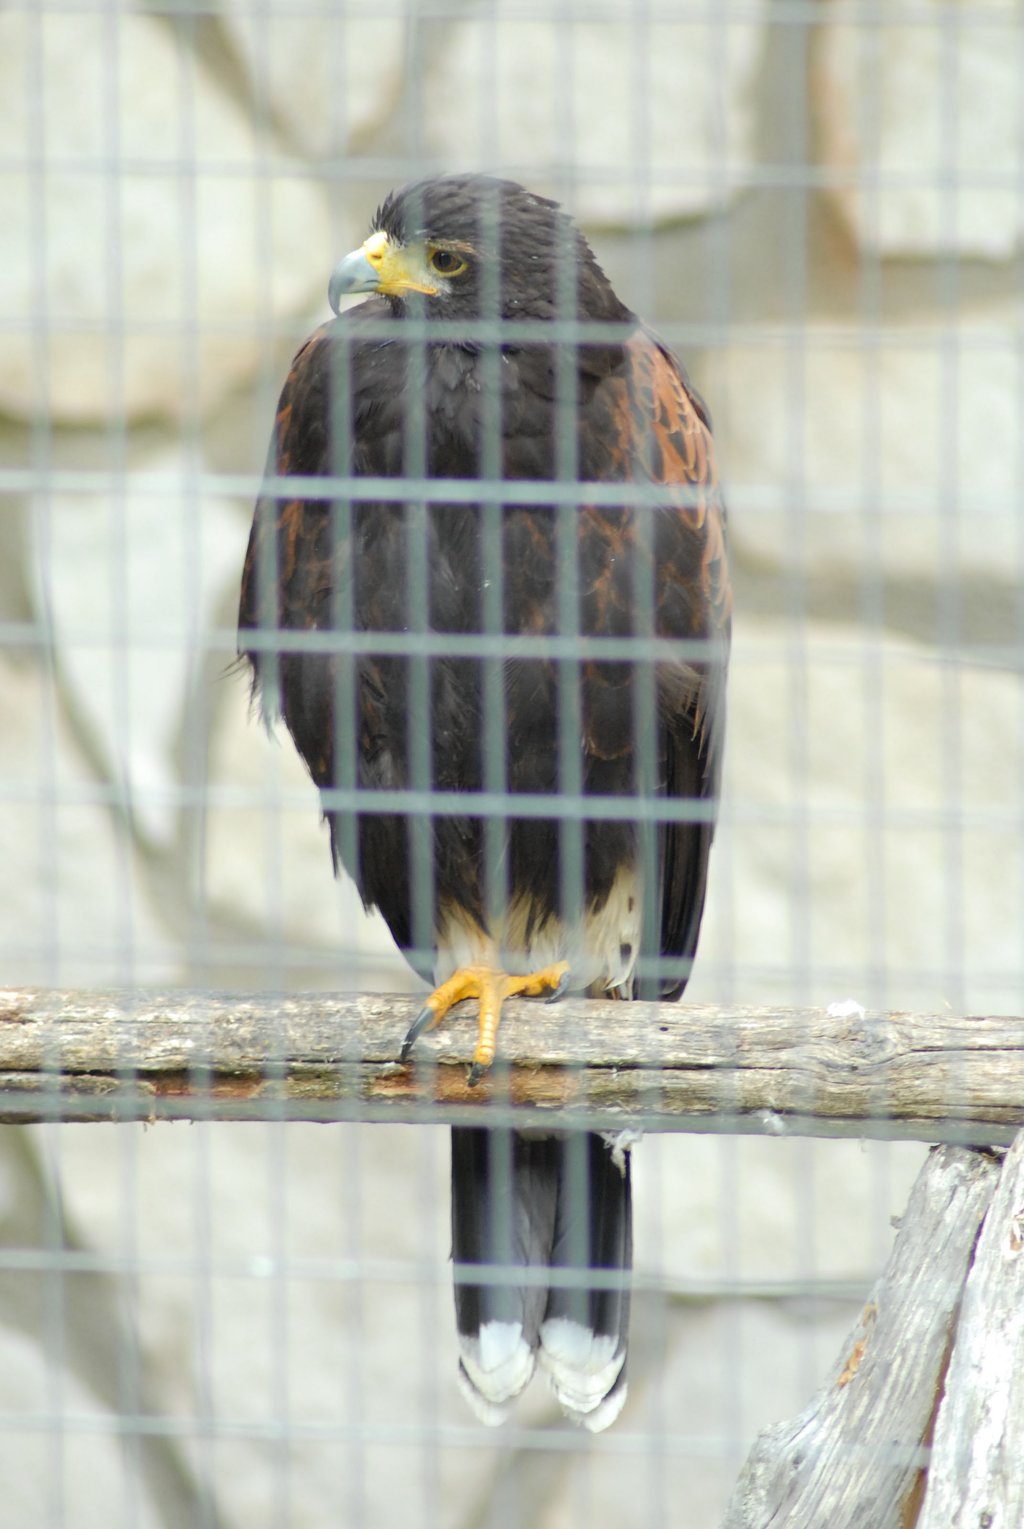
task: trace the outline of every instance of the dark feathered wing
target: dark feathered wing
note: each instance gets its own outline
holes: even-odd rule
[[[582,631],[655,638],[665,644],[654,667],[656,769],[651,770],[651,740],[635,738],[635,728],[625,728],[635,770],[629,789],[695,804],[692,822],[669,815],[658,827],[658,951],[662,971],[643,996],[678,997],[685,985],[699,933],[720,776],[724,728],[724,692],[732,606],[725,541],[725,511],[717,482],[709,415],[676,360],[650,332],[640,327],[624,346],[624,366],[598,390],[581,432],[581,478],[637,484],[644,496],[630,512],[581,508]],[[631,669],[594,663],[589,698],[594,754],[613,754],[624,731],[624,714],[607,699],[619,684],[642,727],[645,666],[640,661]],[[672,658],[671,643],[679,643],[679,659]]]
[[[657,685],[662,734],[664,795],[671,801],[693,800],[698,808],[693,821],[664,823],[660,832],[660,944],[664,976],[654,989],[665,997],[679,998],[685,986],[699,937],[720,776],[725,722],[724,697],[732,602],[725,542],[725,512],[715,473],[709,416],[702,401],[688,386],[678,364],[655,338],[645,332],[629,345],[631,412],[638,438],[649,443],[640,453],[652,483],[683,484],[689,491],[676,509],[661,514],[655,537],[656,591],[655,629],[657,636],[708,645],[706,654],[660,665]]]
[[[315,783],[325,793],[344,787],[381,790],[408,785],[408,666],[405,659],[365,653],[355,661],[335,633],[409,630],[408,552],[404,501],[367,503],[340,495],[295,494],[267,488],[258,501],[243,571],[239,622],[241,647],[253,666],[253,692],[268,723],[282,717]],[[316,331],[295,356],[279,401],[267,467],[268,477],[401,477],[405,471],[405,351],[400,341],[379,337],[394,316],[383,301],[373,298]],[[407,952],[413,943],[409,829],[404,817],[390,813],[341,814],[325,798],[325,810],[335,859],[355,878],[367,906],[379,908],[399,946]],[[272,639],[281,630],[307,638],[281,646]]]

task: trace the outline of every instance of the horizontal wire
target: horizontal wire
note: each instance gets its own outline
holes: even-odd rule
[[[820,28],[823,24],[820,0],[774,0],[769,9],[757,0],[729,0],[725,6],[714,0],[644,0],[644,24],[674,24],[684,28],[713,26],[718,31],[753,23]],[[904,25],[933,30],[965,27],[965,12],[960,0],[846,0],[836,25],[874,28]],[[336,0],[290,0],[284,22],[308,19],[358,21],[409,20],[408,4],[400,0],[373,0],[372,4],[350,0],[341,14]],[[559,0],[557,15],[559,24],[624,23],[620,0]],[[422,21],[482,22],[493,28],[495,18],[467,14],[463,0],[417,0],[416,16]],[[990,26],[1006,29],[1013,25],[1014,13],[1005,7],[972,0],[968,19],[971,32]],[[218,0],[174,0],[173,18],[221,18],[222,8]],[[542,0],[518,0],[514,22],[552,22],[552,8]],[[98,0],[47,0],[46,11],[56,15],[96,15]],[[136,12],[168,18],[167,0],[137,0]],[[249,2],[248,16],[256,22],[273,19],[268,5]],[[8,0],[7,10],[36,12],[38,0]],[[418,152],[414,163],[423,165],[422,154]]]
[[[979,191],[1020,193],[1020,173],[990,165],[964,167],[958,163],[929,169],[902,170],[872,166],[868,171],[851,166],[734,161],[720,155],[711,166],[691,170],[683,163],[648,168],[641,183],[647,191],[700,189],[719,197],[757,190],[860,190],[873,194],[910,190],[959,195]],[[24,174],[36,177],[77,176],[108,180],[115,169],[119,177],[135,177],[156,181],[167,179],[324,183],[334,188],[349,176],[349,161],[321,158],[313,163],[277,152],[259,157],[180,159],[169,156],[0,154],[0,176]],[[574,177],[581,188],[591,183],[605,190],[617,183],[635,193],[636,183],[630,170],[620,164],[579,165]],[[545,172],[546,166],[525,160],[520,176],[532,179]],[[395,167],[399,176],[409,173],[403,161]],[[381,168],[372,178],[379,183],[386,172]]]
[[[328,940],[317,946],[304,945],[284,927],[283,913],[253,940],[207,936],[184,942],[178,958],[200,972],[227,967],[271,966],[284,980],[289,973],[315,971],[338,979],[353,967],[368,968],[379,974],[384,968],[407,964],[394,948],[371,949]],[[48,941],[23,938],[6,943],[0,934],[0,956],[23,963],[54,958],[86,968],[94,965],[99,972],[109,972],[112,958],[129,959],[138,980],[152,966],[167,982],[168,949],[142,936],[125,940],[112,936],[108,945],[94,938],[84,942],[62,935],[58,948]],[[887,961],[883,971],[866,968],[863,962],[807,959],[807,971],[820,989],[845,990],[884,982],[934,986],[948,976],[945,965],[908,965]],[[701,975],[710,982],[742,982],[750,988],[775,983],[792,969],[781,955],[774,965],[762,959],[718,959],[705,951],[700,958]],[[1017,990],[1017,974],[1006,969],[978,967],[972,971],[972,984],[979,995],[987,990],[1005,994],[1009,983]],[[434,949],[408,946],[408,964],[425,972],[433,969]]]
[[[1024,806],[961,804],[918,807],[894,805],[822,803],[759,803],[726,795],[719,802],[693,798],[680,799],[574,794],[554,794],[352,787],[319,789],[319,801],[329,811],[361,814],[392,813],[447,817],[546,819],[553,815],[575,819],[673,824],[716,821],[743,826],[787,827],[793,823],[831,827],[873,827],[904,830],[1016,830],[1024,826]],[[129,788],[126,784],[63,780],[55,787],[40,781],[0,781],[0,802],[53,808],[98,805],[123,809],[134,801],[185,809],[273,807],[282,812],[309,810],[310,787],[274,789],[214,785]]]
[[[0,1414],[0,1432],[30,1434],[40,1432],[103,1437],[226,1440],[244,1439],[266,1443],[334,1442],[351,1444],[429,1447],[432,1452],[447,1449],[492,1452],[496,1445],[491,1429],[438,1422],[436,1414],[423,1423],[314,1421],[296,1416],[294,1400],[287,1415],[278,1419],[241,1418],[197,1409],[190,1417],[133,1413],[80,1412],[69,1407],[57,1413],[26,1410]],[[601,1434],[601,1454],[615,1456],[722,1458],[734,1463],[737,1444],[735,1433],[674,1431],[647,1425],[633,1433],[621,1422],[616,1432]],[[524,1427],[508,1420],[503,1426],[501,1451],[523,1451],[592,1456],[593,1440],[588,1432],[567,1421],[548,1428]],[[931,1457],[930,1448],[914,1445],[859,1446],[855,1443],[835,1446],[835,1454],[862,1454],[876,1465],[879,1455],[926,1469]]]
[[[728,655],[728,645],[714,637],[697,639],[594,635],[566,636],[553,634],[427,631],[423,632],[277,628],[246,628],[239,632],[232,627],[185,632],[169,628],[163,633],[150,630],[132,640],[132,651],[137,653],[176,650],[236,655],[240,645],[252,652],[293,653],[351,656],[363,655],[525,659],[566,658],[611,661],[644,660],[677,663],[681,661],[723,662]],[[54,637],[40,621],[0,625],[0,646],[21,647],[53,644]],[[60,646],[79,650],[110,648],[110,633],[99,627],[60,623]]]
[[[769,322],[677,320],[666,316],[658,319],[658,335],[664,342],[688,351],[785,350],[797,337],[807,355],[840,351],[872,359],[888,350],[944,356],[951,344],[963,355],[1001,352],[1018,357],[1024,326],[1008,318],[997,326],[963,318],[940,324],[853,324],[817,319],[806,329]],[[95,316],[73,313],[48,316],[0,314],[0,334],[58,333],[64,336],[99,337],[116,342],[131,337],[181,338],[183,330],[213,338],[252,339],[255,332],[264,340],[299,344],[309,337],[311,316],[289,317],[280,314],[258,322],[213,315],[191,322],[178,316],[159,318],[147,312],[129,316],[122,312]],[[496,345],[533,342],[582,343],[623,340],[623,325],[554,319],[536,323],[488,319],[423,323],[410,314],[403,319],[402,338],[428,343],[467,340]],[[360,338],[394,338],[394,324],[382,319],[360,321]]]
[[[174,1276],[313,1284],[321,1283],[426,1284],[445,1290],[452,1281],[490,1286],[503,1285],[512,1277],[518,1285],[533,1288],[631,1289],[636,1292],[698,1303],[718,1301],[790,1302],[807,1299],[841,1302],[861,1301],[873,1278],[846,1276],[774,1279],[709,1278],[697,1279],[639,1271],[541,1266],[454,1264],[449,1260],[360,1258],[320,1256],[226,1255],[164,1252],[147,1255],[38,1247],[0,1250],[0,1270],[12,1273],[108,1274],[119,1277]]]
[[[204,497],[239,498],[250,503],[262,494],[286,500],[303,499],[340,503],[379,502],[418,504],[485,503],[519,506],[589,505],[632,508],[699,505],[712,496],[685,484],[662,486],[633,481],[617,484],[547,480],[419,479],[330,476],[264,477],[255,473],[127,472],[111,468],[40,469],[0,467],[0,495],[38,495],[47,500],[64,495],[126,495],[176,499]],[[864,514],[868,494],[863,487],[807,481],[802,473],[795,483],[790,474],[782,481],[728,479],[721,488],[736,517],[738,509],[752,525],[758,513],[781,514],[808,523]],[[977,517],[978,531],[1004,520],[1009,531],[1021,513],[1021,495],[1012,485],[998,491],[968,478],[954,488],[958,518]],[[890,488],[871,496],[869,507],[874,516],[891,520],[898,516],[919,520],[930,532],[940,521],[935,491],[924,484],[920,489]],[[803,496],[794,504],[794,490]]]
[[[413,633],[318,630],[311,631],[216,628],[182,630],[174,626],[162,631],[148,627],[132,636],[132,651],[137,654],[171,652],[237,657],[240,644],[250,651],[321,654],[523,659],[576,658],[585,661],[709,662],[723,658],[723,645],[713,638],[694,640],[649,637],[559,636],[542,637],[523,633]],[[1024,635],[1017,643],[974,643],[951,640],[917,651],[900,646],[882,653],[887,673],[918,667],[929,669],[1006,668],[1024,663]],[[107,626],[60,621],[58,637],[42,620],[0,624],[0,646],[15,650],[35,648],[109,652],[113,643]],[[731,669],[754,670],[792,663],[792,639],[767,635],[759,640],[757,651],[732,652]],[[808,649],[808,661],[818,668],[862,668],[864,653],[818,638]]]

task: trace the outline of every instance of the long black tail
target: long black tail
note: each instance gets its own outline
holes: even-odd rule
[[[632,1228],[629,1154],[613,1148],[598,1134],[526,1135],[517,1131],[459,1127],[452,1130],[452,1213],[456,1319],[460,1346],[460,1381],[471,1406],[486,1423],[500,1423],[539,1363],[565,1413],[595,1432],[607,1426],[616,1418],[625,1400]],[[587,1282],[586,1270],[600,1270],[607,1276],[597,1287]],[[465,1266],[484,1266],[489,1278],[478,1283]],[[518,1268],[536,1271],[530,1281],[515,1278]],[[560,1277],[551,1284],[543,1270],[558,1271]]]

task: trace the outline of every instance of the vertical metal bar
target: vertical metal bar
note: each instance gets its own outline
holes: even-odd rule
[[[359,663],[345,640],[359,627],[355,601],[354,533],[357,517],[372,513],[372,507],[356,507],[348,493],[341,493],[335,481],[330,484],[330,545],[332,560],[330,635],[324,634],[332,671],[333,689],[333,762],[332,783],[339,792],[353,791],[359,784],[357,757],[359,742]],[[332,480],[348,478],[354,471],[353,420],[356,403],[353,386],[354,343],[350,327],[342,320],[333,327],[330,340],[329,465]],[[336,806],[333,819],[337,855],[350,874],[355,874],[359,855],[358,815],[353,809]]]
[[[503,480],[505,464],[502,443],[502,349],[506,336],[503,303],[502,241],[504,232],[500,194],[487,193],[481,198],[481,248],[494,254],[479,265],[480,315],[486,334],[477,359],[480,394],[480,476],[487,481]],[[516,1215],[512,1132],[492,1129],[487,1139],[491,1224],[488,1242],[494,1253],[489,1273],[515,1266]],[[474,666],[482,671],[482,789],[504,798],[508,790],[508,740],[504,657],[495,652]],[[504,497],[497,501],[482,499],[477,511],[481,578],[481,627],[488,637],[500,636],[505,630]],[[510,894],[510,819],[513,802],[506,798],[507,805],[483,815],[481,886],[486,924],[497,941],[505,930]],[[497,1523],[513,1522],[500,1494],[495,1504]],[[513,955],[505,939],[497,957],[499,965],[512,965]],[[496,1068],[501,1069],[499,1038]]]
[[[808,714],[809,696],[806,565],[810,520],[817,508],[808,501],[806,417],[807,389],[807,294],[808,186],[800,183],[798,174],[793,190],[778,192],[786,207],[785,230],[786,394],[789,408],[786,422],[787,460],[795,464],[791,488],[792,504],[788,528],[792,548],[785,560],[787,610],[791,631],[789,650],[790,672],[786,712],[792,797],[791,849],[792,883],[789,940],[789,964],[795,995],[806,1000],[812,984],[811,863],[807,799],[809,756]],[[782,128],[784,163],[798,172],[807,165],[809,144],[806,93],[802,87],[788,94]],[[797,24],[782,30],[793,80],[804,82],[807,70],[807,27]]]
[[[499,481],[504,475],[502,440],[502,346],[506,333],[502,310],[501,259],[483,261],[480,271],[481,319],[493,329],[494,340],[483,343],[479,357],[481,457],[480,474],[485,481]],[[483,790],[503,797],[508,789],[505,660],[496,652],[482,661]],[[482,629],[489,638],[503,634],[505,599],[504,536],[505,506],[503,500],[485,500],[479,505],[482,589]],[[509,901],[509,814],[505,811],[484,816],[484,908],[490,928],[496,932],[501,926]],[[502,237],[500,197],[487,194],[481,206],[483,248],[500,250]]]
[[[656,668],[644,646],[654,639],[656,595],[656,527],[659,517],[671,511],[668,494],[664,506],[653,504],[649,498],[623,506],[633,525],[632,634],[638,656],[632,666],[632,718],[635,770],[633,789],[641,801],[654,802],[659,795],[660,755],[659,726],[656,703]],[[659,872],[659,843],[665,828],[656,819],[643,814],[636,826],[636,861],[640,886],[641,925],[636,990],[641,998],[655,999],[661,991],[664,976],[661,947],[661,878]],[[648,121],[650,42],[650,15],[647,0],[635,0],[632,34],[631,83],[631,178],[636,196],[649,206],[652,145]],[[651,486],[642,470],[638,474],[639,485],[648,490]]]
[[[415,640],[430,631],[430,585],[431,545],[435,533],[433,510],[419,494],[428,471],[426,400],[429,354],[421,304],[409,302],[410,312],[416,324],[406,348],[407,363],[403,424],[404,476],[403,492],[406,540],[406,566],[407,630],[410,638],[409,675],[408,752],[409,783],[419,802],[410,818],[413,946],[425,962],[432,951],[436,915],[433,858],[435,827],[428,800],[432,788],[434,743],[431,724],[432,664]],[[411,215],[415,226],[423,213],[412,200]]]
[[[61,981],[63,935],[59,894],[61,795],[58,784],[57,747],[57,715],[52,613],[48,598],[53,526],[53,504],[49,484],[54,463],[50,380],[48,362],[51,317],[46,277],[51,232],[43,176],[32,176],[31,216],[34,283],[33,297],[32,374],[34,410],[30,439],[32,465],[41,486],[32,497],[31,508],[38,524],[37,553],[42,565],[37,571],[44,599],[35,616],[42,687],[38,860],[46,891],[41,900],[46,931],[38,961],[47,981],[57,984]],[[67,1444],[64,1424],[68,1338],[65,1284],[58,1268],[48,1268],[41,1278],[42,1361],[45,1373],[44,1405],[50,1419],[44,1443],[46,1483],[40,1501],[47,1529],[61,1529],[66,1521],[67,1488]],[[37,164],[44,163],[48,146],[45,109],[47,17],[39,12],[29,14],[27,101],[28,151]],[[54,1195],[46,1198],[39,1221],[47,1252],[58,1252],[62,1242],[62,1219],[57,1198],[60,1187],[57,1179]],[[57,1126],[44,1127],[43,1152],[49,1151]],[[60,1116],[56,1086],[49,1101],[55,1121]],[[58,1075],[51,1056],[47,1058],[52,1078]]]
[[[559,637],[579,639],[581,631],[581,578],[579,562],[580,470],[578,430],[579,388],[579,342],[572,330],[579,317],[577,262],[572,229],[558,232],[554,258],[556,320],[569,338],[557,341],[554,349],[556,528],[556,618]],[[582,655],[578,649],[557,664],[557,778],[559,797],[577,809],[583,805],[585,786],[583,773],[584,673]],[[571,946],[582,933],[586,910],[585,867],[587,820],[575,814],[558,822],[560,914]],[[590,1183],[588,1143],[582,1132],[572,1132],[567,1139],[562,1193],[579,1212],[574,1218],[564,1261],[572,1271],[584,1269],[588,1260]],[[572,103],[576,81],[575,33],[569,14],[562,10],[557,21],[556,45],[559,77],[566,82],[560,106],[559,132],[569,149],[568,164],[574,164]]]
[[[954,8],[940,12],[935,23],[940,28],[940,222],[946,254],[938,262],[938,298],[946,320],[940,355],[942,468],[938,509],[939,615],[941,641],[948,658],[942,667],[942,784],[946,821],[943,849],[943,983],[945,999],[957,1010],[965,1008],[965,934],[964,881],[962,676],[959,656],[964,631],[959,546],[961,456],[959,452],[961,365],[958,325],[960,293],[958,250],[959,220],[957,167],[958,157],[957,109],[959,70],[960,19]]]

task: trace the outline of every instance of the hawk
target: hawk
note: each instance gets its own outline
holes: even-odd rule
[[[353,876],[367,908],[379,909],[400,949],[435,984],[401,1051],[467,998],[478,1007],[473,1082],[492,1064],[504,998],[581,993],[673,998],[683,992],[698,939],[720,776],[731,596],[709,414],[672,353],[616,295],[583,236],[559,205],[504,179],[456,175],[425,179],[385,198],[364,244],[337,264],[328,287],[335,318],[316,331],[296,355],[279,400],[264,491],[257,503],[241,585],[240,643],[265,720],[282,717],[321,794],[335,862]],[[614,1420],[624,1402],[632,1236],[629,1157],[598,1133],[458,1127],[452,1130],[452,1238],[461,1386],[484,1421],[498,1422],[539,1365],[566,1414],[596,1431]],[[341,312],[351,293],[368,299]]]

